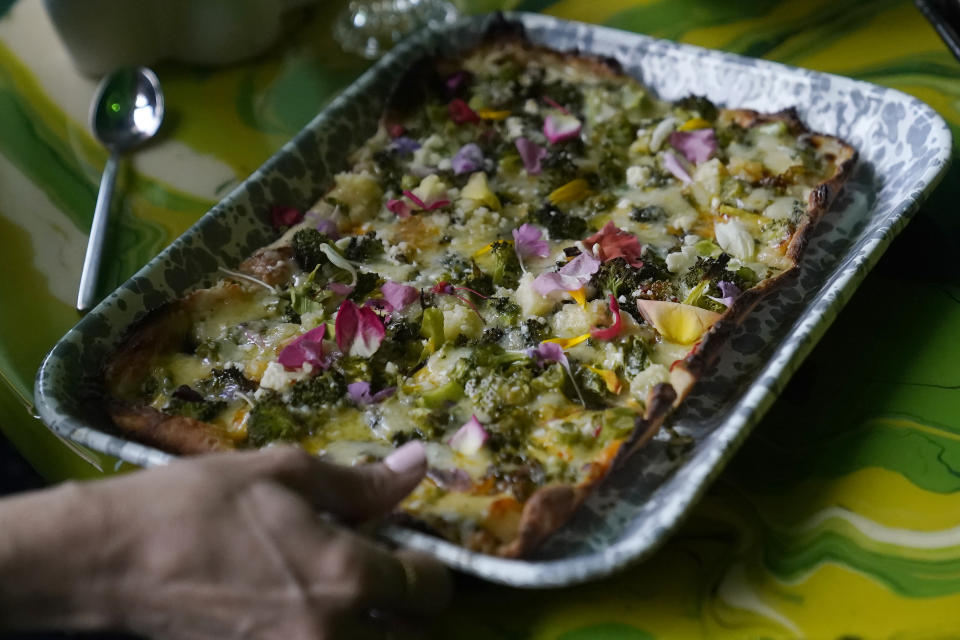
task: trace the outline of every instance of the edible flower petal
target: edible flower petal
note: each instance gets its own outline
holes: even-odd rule
[[[588,369],[602,378],[608,390],[615,395],[618,395],[622,389],[622,383],[617,375],[614,371],[595,367],[587,365],[586,369]]]
[[[569,111],[562,105],[553,99],[548,96],[543,96],[543,101],[547,104],[565,114],[569,114]]]
[[[557,272],[544,273],[536,277],[532,284],[534,291],[541,295],[547,295],[557,290],[574,291],[586,285],[592,276],[599,268],[601,261],[586,253],[580,253],[578,256],[565,265]]]
[[[503,120],[510,116],[511,112],[508,110],[481,109],[476,112],[479,117],[484,120]]]
[[[369,382],[363,381],[359,381],[348,384],[347,389],[349,396],[354,403],[359,406],[374,404],[381,402],[395,393],[397,388],[395,387],[387,387],[373,394],[370,393],[371,386]]]
[[[670,145],[682,153],[687,160],[696,165],[709,159],[717,151],[717,144],[714,130],[711,127],[689,131],[676,131],[670,134],[669,141]]]
[[[461,147],[451,160],[451,164],[455,175],[460,175],[464,173],[472,172],[482,167],[484,161],[484,157],[482,151],[478,145],[474,143],[469,143]]]
[[[695,117],[688,120],[677,128],[677,130],[682,132],[696,130],[711,127],[711,123],[701,117]]]
[[[549,244],[543,239],[541,230],[529,223],[525,223],[518,228],[513,230],[512,233],[514,240],[514,247],[521,264],[525,258],[535,257],[543,258],[549,256]]]
[[[355,287],[350,285],[336,282],[330,282],[327,286],[328,289],[339,295],[348,295],[353,292]]]
[[[591,337],[591,333],[585,333],[578,336],[567,338],[551,338],[544,341],[544,342],[557,344],[563,349],[569,349],[587,340]]]
[[[421,144],[415,140],[405,136],[395,137],[388,148],[402,156],[405,156],[411,154],[422,146]]]
[[[590,331],[593,338],[604,340],[611,340],[617,337],[622,329],[622,319],[618,303],[615,297],[611,294],[609,297],[609,302],[610,308],[614,321],[610,327],[602,328],[595,328]]]
[[[271,223],[274,229],[278,230],[282,228],[290,227],[300,222],[304,218],[304,213],[295,208],[286,206],[276,205],[271,208],[270,213]]]
[[[674,343],[684,345],[697,342],[703,335],[722,315],[699,307],[679,303],[653,300],[637,300],[638,309],[643,318],[667,340]]]
[[[390,310],[398,311],[403,309],[411,304],[418,299],[419,293],[416,288],[406,285],[391,281],[387,281],[381,287],[384,299],[390,306]]]
[[[472,456],[477,454],[483,446],[489,437],[489,435],[475,415],[471,415],[471,418],[455,432],[447,443],[456,451],[467,456]]]
[[[667,151],[663,157],[663,164],[672,175],[685,184],[689,184],[693,182],[691,177],[683,165],[673,152]]]
[[[338,310],[335,322],[335,336],[337,344],[344,354],[352,356],[371,357],[377,350],[385,337],[385,329],[382,322],[373,309],[366,307],[360,307],[348,299],[342,302]]]
[[[722,297],[719,298],[711,296],[706,297],[724,305],[728,308],[732,306],[733,301],[741,295],[742,291],[734,283],[726,281],[719,281],[717,284],[721,291]]]
[[[585,289],[582,287],[576,290],[568,292],[569,296],[582,308],[586,308],[586,296]]]
[[[548,196],[548,200],[553,204],[557,204],[578,201],[590,193],[589,184],[585,179],[577,178],[568,182],[554,190]]]
[[[465,101],[459,98],[455,98],[448,104],[448,111],[451,119],[455,124],[476,123],[480,122],[480,117],[469,106]]]
[[[430,174],[422,179],[419,185],[412,191],[407,189],[402,193],[416,205],[416,206],[425,211],[431,211],[451,204],[447,192],[447,186],[436,174]]]
[[[327,368],[327,363],[323,356],[323,349],[322,342],[325,334],[326,325],[321,325],[297,337],[278,354],[278,362],[288,370],[299,369],[307,362],[314,367]]]
[[[412,207],[407,203],[399,199],[389,199],[386,204],[387,209],[396,214],[400,219],[410,218],[411,216]]]
[[[568,359],[564,351],[565,347],[556,340],[548,340],[542,342],[537,348],[528,348],[525,353],[539,366],[542,367],[549,363],[558,363],[563,367],[570,379],[583,406],[585,406],[585,402],[571,370]],[[584,339],[590,337],[588,333]]]
[[[552,113],[545,118],[543,128],[543,132],[551,144],[556,144],[576,137],[581,133],[582,124],[579,119],[567,113]]]
[[[627,263],[637,268],[642,267],[644,263],[640,258],[643,248],[636,236],[620,229],[611,220],[600,231],[583,240],[583,245],[592,251],[604,262],[617,258],[624,258]]]
[[[472,79],[472,73],[462,70],[451,75],[447,78],[445,83],[448,90],[454,92],[461,87],[467,84]]]
[[[476,172],[471,175],[467,183],[461,191],[460,197],[472,200],[485,206],[492,210],[498,210],[502,207],[500,201],[490,188],[488,184],[486,174],[482,172]]]
[[[338,226],[334,221],[327,219],[318,219],[315,224],[315,228],[329,237],[334,240],[339,239],[340,235]]]
[[[524,137],[520,137],[515,140],[515,145],[522,160],[526,171],[530,175],[539,175],[542,170],[541,162],[547,155],[547,150],[528,139]]]

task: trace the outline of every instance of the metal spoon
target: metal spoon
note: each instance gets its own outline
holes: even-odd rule
[[[153,71],[144,67],[120,69],[108,76],[100,84],[91,108],[91,127],[95,136],[110,152],[102,177],[81,277],[77,306],[78,311],[88,311],[97,301],[96,288],[112,195],[115,183],[120,155],[143,143],[155,135],[161,125],[164,114],[164,97],[157,77]]]

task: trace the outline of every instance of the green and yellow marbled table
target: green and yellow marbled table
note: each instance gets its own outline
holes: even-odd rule
[[[557,591],[516,591],[465,580],[452,611],[432,624],[438,638],[637,640],[652,638],[929,638],[960,637],[960,259],[959,165],[949,175],[863,285],[757,430],[680,531],[652,559],[616,577],[587,586]],[[0,20],[0,429],[49,480],[96,476],[114,471],[114,462],[61,443],[31,416],[33,375],[44,354],[77,319],[73,305],[100,172],[106,157],[84,126],[94,83],[74,72],[37,0],[24,0]],[[102,292],[113,289],[192,223],[223,194],[254,169],[366,67],[366,62],[342,54],[328,36],[332,8],[327,6],[264,58],[216,72],[168,64],[157,68],[167,93],[170,125],[163,141],[131,159],[122,177]],[[864,79],[909,92],[935,107],[957,132],[960,125],[960,67],[911,3],[905,0],[816,0],[811,2],[760,0],[528,0],[519,7]]]

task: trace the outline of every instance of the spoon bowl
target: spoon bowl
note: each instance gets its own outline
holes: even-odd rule
[[[91,108],[90,121],[94,135],[110,152],[102,177],[82,272],[76,308],[80,311],[88,311],[97,300],[96,287],[109,215],[110,206],[120,155],[142,144],[154,136],[161,126],[164,115],[164,99],[158,78],[153,71],[144,67],[134,67],[119,70],[109,75],[100,83]]]

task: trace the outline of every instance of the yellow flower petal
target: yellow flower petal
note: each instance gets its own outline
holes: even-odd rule
[[[500,210],[501,204],[497,197],[489,187],[485,173],[481,172],[477,172],[472,174],[460,194],[462,198],[470,199],[482,204],[493,210]]]
[[[558,344],[565,350],[577,345],[585,341],[591,337],[590,332],[578,336],[567,338],[551,338],[543,341]]]
[[[685,122],[676,129],[679,131],[687,131],[712,127],[710,123],[702,118],[696,117]]]
[[[691,344],[699,340],[702,336],[722,315],[699,307],[679,303],[650,300],[639,300],[637,303],[639,311],[646,321],[652,326],[668,341],[682,345]]]
[[[491,251],[494,245],[500,242],[506,242],[512,245],[513,241],[511,240],[501,239],[503,240],[496,240],[491,242],[480,249],[478,251],[474,252],[473,257],[478,257],[487,253]]]
[[[557,204],[567,202],[574,202],[581,199],[590,193],[589,185],[585,179],[577,178],[557,188],[549,194],[548,199],[552,204]]]
[[[622,389],[622,383],[614,371],[594,367],[587,365],[587,368],[594,373],[600,376],[604,381],[609,391],[617,396]]]
[[[576,290],[567,292],[571,298],[576,301],[581,308],[585,308],[586,304],[585,291],[584,287]]]
[[[478,109],[476,112],[481,119],[490,120],[502,120],[510,116],[511,112],[507,110]]]

